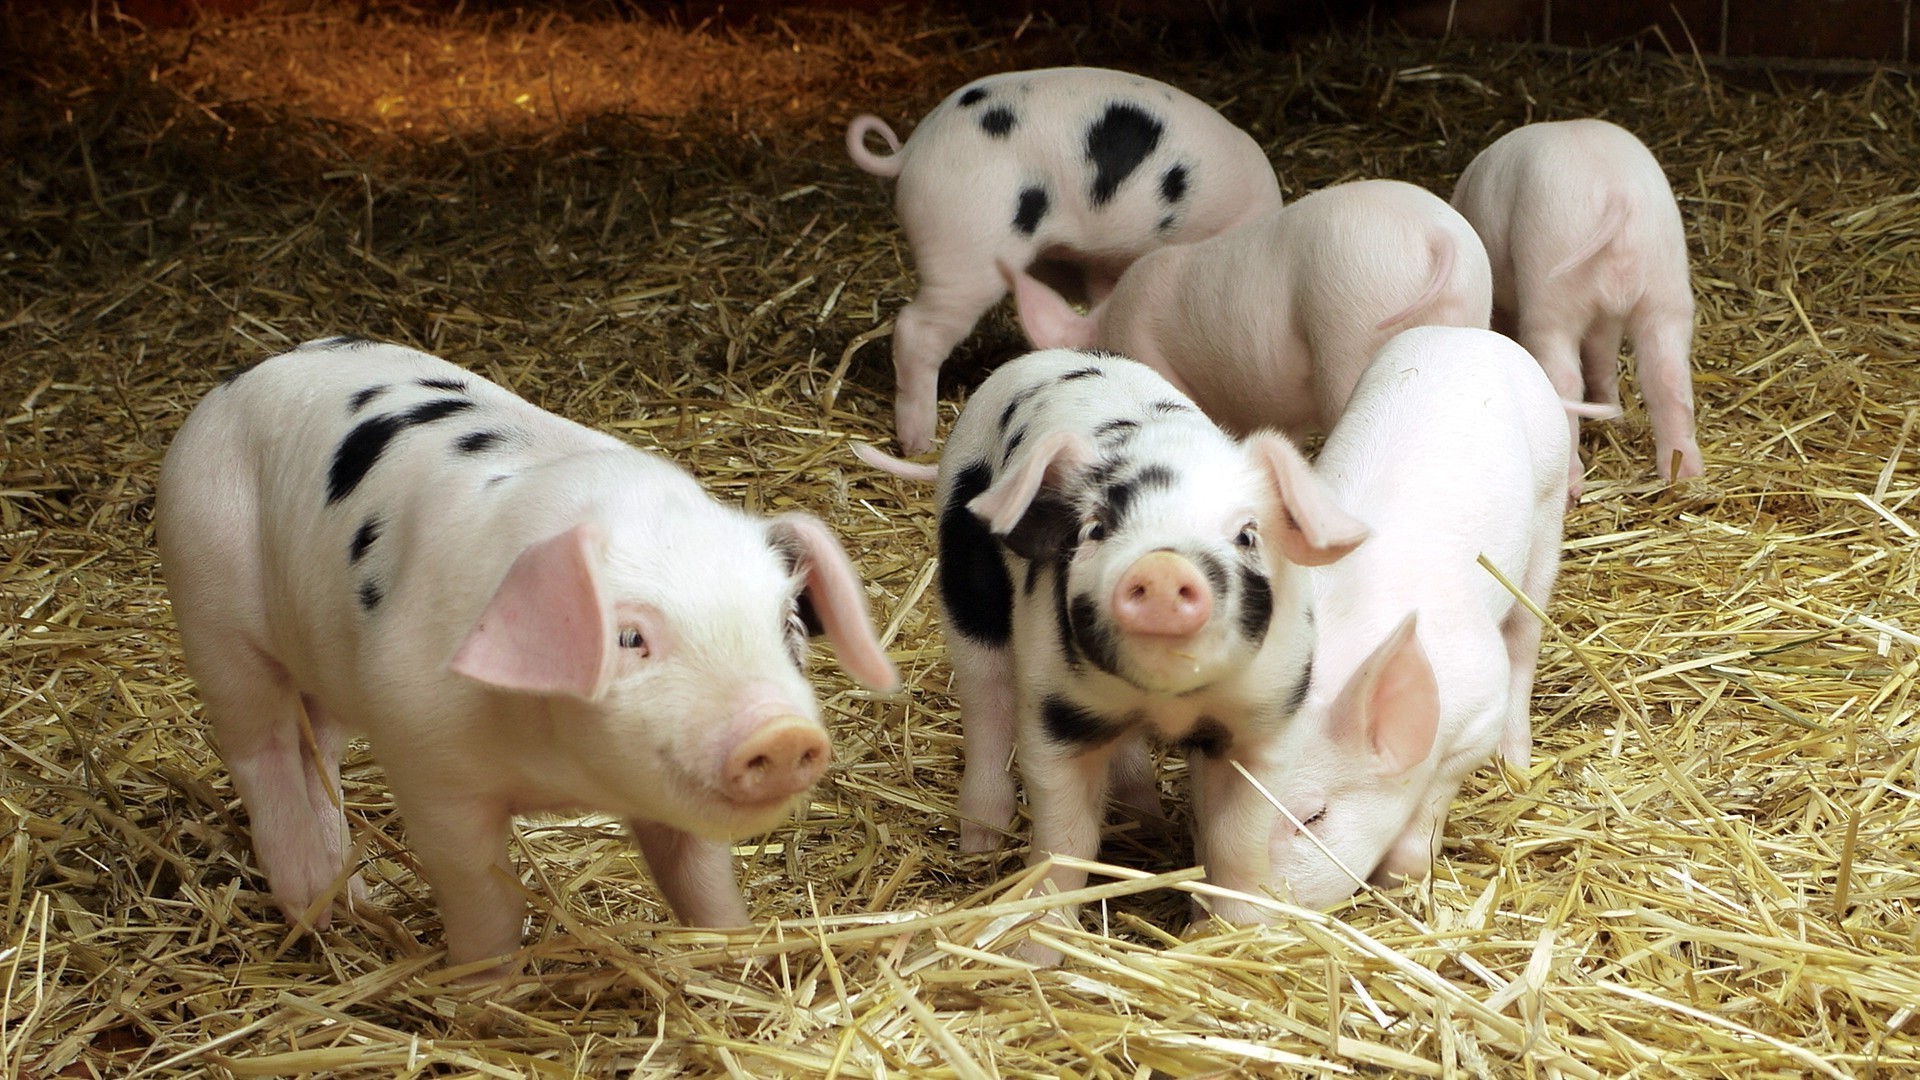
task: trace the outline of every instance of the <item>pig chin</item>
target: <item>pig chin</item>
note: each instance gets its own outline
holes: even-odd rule
[[[1217,639],[1218,635],[1203,633],[1189,636],[1123,635],[1119,643],[1115,674],[1142,690],[1166,694],[1182,694],[1202,688],[1219,680],[1231,666],[1229,651]]]

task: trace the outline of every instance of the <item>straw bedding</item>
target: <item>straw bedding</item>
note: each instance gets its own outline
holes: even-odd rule
[[[147,34],[122,22],[4,10],[4,243],[0,243],[0,640],[6,652],[0,709],[0,1076],[1139,1075],[1896,1076],[1920,1069],[1920,726],[1915,691],[1920,362],[1920,92],[1902,71],[1816,85],[1629,49],[1565,53],[1346,33],[1209,52],[1126,25],[983,27],[933,15],[806,15],[686,28],[586,7],[428,15],[379,6],[267,9],[245,18]],[[1162,762],[1174,829],[1116,828],[1061,970],[1035,972],[1004,956],[1004,926],[1032,906],[1019,856],[961,857],[953,842],[959,730],[931,594],[930,492],[858,466],[847,444],[891,435],[887,321],[914,288],[883,186],[847,163],[838,136],[855,111],[877,110],[903,128],[972,74],[1059,62],[1113,63],[1177,82],[1218,105],[1269,148],[1289,197],[1349,177],[1394,175],[1442,190],[1495,133],[1531,119],[1603,114],[1640,133],[1674,178],[1695,256],[1697,396],[1709,477],[1668,490],[1653,482],[1645,417],[1588,426],[1588,499],[1572,516],[1534,704],[1538,744],[1526,774],[1486,767],[1464,789],[1434,880],[1320,913],[1277,906],[1275,926],[1179,937],[1192,890],[1180,756]],[[356,750],[344,783],[372,908],[315,936],[290,933],[264,897],[229,780],[207,741],[151,551],[152,484],[171,431],[220,374],[300,340],[343,330],[418,344],[502,381],[544,406],[673,455],[725,499],[823,514],[847,540],[909,689],[896,697],[862,693],[819,657],[837,764],[794,823],[738,848],[757,931],[732,938],[675,927],[619,830],[601,818],[527,820],[514,843],[531,900],[527,974],[476,990],[438,968],[440,928],[374,764]],[[1019,347],[1001,312],[948,364],[943,424],[981,370]]]

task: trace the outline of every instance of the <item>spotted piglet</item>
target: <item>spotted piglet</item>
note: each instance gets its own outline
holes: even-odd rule
[[[1274,433],[1232,440],[1160,376],[1136,361],[1056,349],[1030,354],[1000,367],[973,395],[946,442],[938,472],[940,593],[965,739],[965,767],[960,798],[962,848],[978,852],[996,847],[1013,817],[1016,790],[1006,764],[1016,747],[1034,830],[1030,858],[1096,856],[1111,766],[1122,802],[1157,809],[1143,741],[1147,735],[1186,746],[1193,780],[1197,851],[1213,882],[1235,888],[1257,888],[1265,869],[1268,812],[1231,762],[1261,768],[1306,691],[1312,642],[1301,567],[1337,560],[1364,540],[1366,529],[1336,506],[1290,441]],[[1084,885],[1085,873],[1058,867],[1050,880],[1063,891]],[[1052,961],[1051,950],[1029,946],[1027,956]]]
[[[1272,827],[1270,888],[1306,906],[1323,907],[1352,894],[1362,878],[1424,877],[1438,846],[1449,808],[1465,777],[1497,752],[1522,769],[1529,759],[1531,690],[1542,632],[1541,621],[1479,562],[1481,557],[1544,611],[1558,570],[1566,487],[1565,406],[1532,357],[1512,341],[1488,330],[1426,327],[1396,335],[1365,372],[1314,466],[1336,498],[1365,519],[1373,533],[1360,549],[1339,563],[1312,572],[1317,635],[1305,703],[1261,778],[1287,811]]]
[[[1640,140],[1614,124],[1595,119],[1528,124],[1501,137],[1475,157],[1459,180],[1451,201],[1479,232],[1492,259],[1496,328],[1511,334],[1537,358],[1563,398],[1618,405],[1618,360],[1623,337],[1631,341],[1654,438],[1656,471],[1663,480],[1703,475],[1703,463],[1696,439],[1689,359],[1695,315],[1684,228],[1671,188],[1659,163]],[[1570,496],[1577,499],[1582,489],[1577,417],[1571,417]]]
[[[1082,315],[1031,275],[1008,267],[1023,329],[1035,347],[1111,348],[1158,370],[1230,431],[1244,433],[1272,427],[1296,438],[1329,430],[1370,359],[1391,336],[1414,325],[1489,326],[1493,287],[1486,253],[1471,225],[1442,199],[1415,185],[1387,179],[1335,184],[1211,239],[1150,252],[1125,271],[1109,298]]]
[[[763,521],[711,500],[685,472],[662,458],[547,413],[472,373],[409,348],[331,337],[267,360],[212,391],[187,419],[163,462],[155,515],[160,552],[188,666],[251,823],[257,856],[278,905],[291,921],[328,922],[326,898],[343,878],[354,898],[337,776],[348,733],[363,730],[386,774],[422,871],[444,916],[450,964],[507,954],[521,941],[524,899],[506,853],[512,815],[566,809],[600,810],[627,819],[674,913],[691,924],[731,928],[748,922],[726,841],[771,828],[825,770],[830,747],[806,673],[803,611],[817,617],[849,672],[869,686],[892,686],[897,676],[872,635],[860,582],[839,544],[818,520],[794,513]]]
[[[1272,164],[1254,140],[1200,100],[1161,82],[1117,71],[1074,67],[1004,73],[976,80],[955,91],[922,120],[903,147],[885,121],[863,114],[848,126],[846,144],[855,163],[870,174],[898,178],[895,206],[920,278],[919,290],[895,323],[896,427],[900,443],[910,455],[930,448],[935,431],[937,374],[948,354],[1006,291],[997,263],[1025,269],[1038,262],[1070,280],[1094,299],[1104,296],[1121,270],[1148,250],[1210,236],[1282,203]],[[891,152],[879,155],[866,146],[868,135],[879,135]]]

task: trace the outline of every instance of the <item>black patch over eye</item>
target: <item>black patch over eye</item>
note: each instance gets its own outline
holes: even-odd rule
[[[1242,636],[1255,645],[1263,642],[1272,619],[1273,601],[1270,581],[1265,574],[1242,564],[1240,568],[1240,580],[1243,597],[1240,615],[1240,628]]]
[[[648,651],[646,643],[639,629],[635,627],[624,627],[619,630],[618,639],[618,644],[621,649],[638,650],[643,657]]]

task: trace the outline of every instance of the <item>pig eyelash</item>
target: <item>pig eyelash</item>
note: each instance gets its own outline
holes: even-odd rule
[[[1254,523],[1250,522],[1243,525],[1237,534],[1234,541],[1237,546],[1248,549],[1256,548],[1258,543],[1258,532],[1257,527]]]
[[[625,649],[636,650],[640,656],[649,655],[649,649],[639,629],[634,627],[624,627],[619,631],[618,644],[620,648]]]

